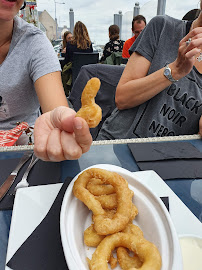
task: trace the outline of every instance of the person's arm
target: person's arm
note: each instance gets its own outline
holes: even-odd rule
[[[45,75],[39,78],[35,83],[35,88],[39,101],[41,108],[43,113],[50,111],[59,106],[66,106],[68,107],[67,99],[65,95],[61,79],[61,75],[60,71],[56,71],[58,72],[53,72]]]
[[[43,114],[36,120],[34,128],[34,153],[41,159],[47,161],[61,161],[67,159],[71,160],[78,159],[81,155],[89,150],[92,142],[92,137],[90,133],[89,128],[85,120],[79,117],[75,117],[76,113],[75,111],[68,107],[68,105],[61,81],[61,76],[60,72],[54,72],[40,77],[35,83],[35,87],[42,110]]]
[[[137,53],[133,53],[129,59],[118,85],[115,98],[116,104],[119,110],[135,107],[145,102],[153,97],[159,93],[172,83],[163,75],[164,67],[155,72],[147,76],[148,71],[151,63],[145,58]],[[179,46],[177,59],[172,63],[168,65],[172,71],[172,75],[174,79],[178,80],[180,79],[190,72],[193,67],[195,61],[195,57],[200,51],[199,46],[202,45],[202,40],[199,35],[202,31],[202,28],[196,28],[193,30],[181,40]],[[189,38],[192,38],[192,40],[188,47],[186,43]]]

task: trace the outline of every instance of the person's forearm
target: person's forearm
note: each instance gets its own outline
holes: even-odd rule
[[[65,95],[61,80],[61,76],[60,72],[54,72],[43,76],[36,81],[35,83],[35,87],[40,104],[43,113],[50,111],[59,106],[67,106],[68,108],[68,104],[67,99]]]
[[[139,105],[145,102],[155,96],[171,84],[171,82],[163,75],[164,69],[164,68],[161,69],[145,77],[137,79],[130,80],[126,82],[120,80],[119,84],[118,84],[116,93],[115,100],[117,106],[119,110],[127,109],[138,106]]]

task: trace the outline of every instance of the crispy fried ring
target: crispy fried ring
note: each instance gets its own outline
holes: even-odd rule
[[[82,106],[81,107],[77,113],[76,116],[81,117],[87,121],[89,127],[92,128],[96,127],[98,125],[102,118],[102,111],[100,107],[100,106],[95,103],[95,97],[100,87],[100,80],[97,78],[92,78],[87,82],[86,86],[85,86],[81,96],[81,102]]]
[[[116,257],[115,259],[112,253],[110,257],[109,263],[111,267],[111,269],[113,269],[117,266],[117,262],[118,262]]]
[[[87,246],[92,247],[97,247],[102,240],[103,240],[105,236],[103,235],[98,235],[96,231],[95,231],[92,223],[91,226],[87,228],[84,232],[84,242]]]
[[[118,262],[121,268],[121,269],[126,270],[130,269],[135,267],[135,269],[137,268],[139,269],[142,265],[142,263],[137,255],[138,254],[135,254],[131,257],[128,253],[127,249],[123,247],[118,247],[117,250],[117,256]]]
[[[103,239],[104,239],[105,235],[99,235],[95,230],[93,224],[91,224],[84,232],[84,242],[87,246],[92,247],[97,247]],[[137,236],[139,237],[143,237],[143,233],[139,227],[131,223],[129,223],[122,231],[122,232],[127,233],[132,233]],[[113,218],[113,217],[116,212],[116,210],[114,209],[112,210],[107,211],[107,214],[106,214],[108,218]],[[132,209],[131,220],[128,222],[133,222],[132,221],[134,218],[134,213],[138,213],[136,212],[135,212],[137,208],[133,205],[133,211]]]
[[[90,180],[87,186],[87,188],[93,195],[98,196],[103,195],[107,195],[115,193],[114,187],[111,185],[103,185],[103,182],[101,180],[97,179],[93,179],[91,180]]]
[[[139,269],[142,265],[142,263],[136,253],[135,255],[131,257],[128,253],[127,249],[123,247],[118,247],[117,250],[117,258],[122,270],[127,270],[134,267]],[[133,224],[128,224],[127,227],[121,232],[127,233],[131,233],[138,237],[139,238],[144,238],[142,230],[137,226]]]
[[[132,203],[132,199],[131,192],[125,179],[119,175],[119,174],[102,169],[92,168],[87,170],[80,174],[74,184],[73,188],[73,192],[76,197],[83,202],[89,209],[93,211],[94,216],[93,218],[94,224],[94,228],[98,234],[102,235],[106,235],[115,233],[124,229],[128,223],[131,217]],[[106,212],[102,207],[99,201],[95,199],[94,195],[91,194],[86,188],[88,181],[92,178],[97,178],[103,181],[104,184],[110,184],[114,186],[117,196],[117,210],[115,214],[112,219],[106,217]]]
[[[117,208],[117,197],[116,193],[112,194],[106,195],[95,196],[96,199],[101,203],[102,207],[103,208],[109,210]],[[133,220],[135,217],[138,213],[138,211],[135,205],[133,204],[132,214],[134,215]],[[133,192],[130,194],[133,195]]]
[[[105,195],[95,196],[95,197],[101,204],[104,209],[113,209],[117,207],[117,197],[116,193],[112,193],[114,194]]]
[[[139,238],[133,234],[123,233],[121,232],[105,237],[96,249],[92,256],[92,258],[89,263],[90,270],[108,270],[108,263],[112,252],[116,247],[121,246],[127,247],[129,249],[133,252],[138,254],[139,258],[143,263],[139,270],[161,270],[161,257],[158,250],[155,245],[143,238]],[[136,270],[137,268],[134,267],[130,269]]]

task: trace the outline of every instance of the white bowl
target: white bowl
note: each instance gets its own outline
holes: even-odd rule
[[[135,178],[133,174],[127,170],[117,166],[105,164],[101,164],[99,165],[95,165],[91,167],[105,169],[116,172],[123,176],[128,181],[129,187],[134,192],[133,203],[137,206],[139,213],[135,219],[134,224],[138,225],[142,230],[146,239],[154,243],[158,248],[162,258],[162,266],[161,270],[183,270],[180,246],[177,234],[173,224],[171,220],[170,215],[162,201],[148,188]],[[95,248],[86,247],[83,240],[83,232],[92,222],[91,213],[84,204],[75,197],[74,196],[72,190],[74,182],[77,178],[78,174],[69,185],[64,197],[61,209],[60,222],[61,236],[64,253],[69,269],[72,270],[78,269],[85,270],[89,269],[86,259],[87,256],[90,260]],[[121,269],[118,265],[115,269]]]

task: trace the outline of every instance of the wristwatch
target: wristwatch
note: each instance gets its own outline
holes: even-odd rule
[[[164,76],[173,83],[177,82],[179,80],[176,80],[172,77],[171,70],[167,64],[164,69]]]

